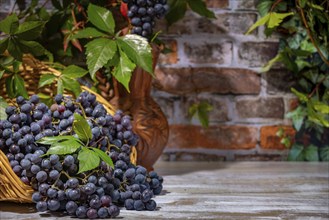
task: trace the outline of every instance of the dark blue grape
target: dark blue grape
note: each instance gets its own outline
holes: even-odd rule
[[[88,210],[87,213],[87,217],[90,219],[94,219],[98,217],[97,210],[92,208]]]
[[[47,210],[47,202],[43,201],[39,201],[38,203],[37,201],[36,208],[38,212],[43,212]]]
[[[49,188],[47,191],[47,196],[50,198],[56,198],[58,194],[57,195],[57,190],[52,188]]]
[[[69,201],[67,202],[65,207],[67,212],[69,213],[67,214],[73,215],[75,214],[78,208],[78,205],[73,201]]]
[[[86,207],[82,206],[79,206],[76,210],[76,211],[75,213],[78,218],[86,218],[87,216],[87,211]]]
[[[150,201],[149,201],[145,204],[146,210],[153,211],[156,209],[157,205],[155,201],[151,199]]]
[[[125,199],[124,205],[127,210],[134,210],[134,200],[132,199],[127,199],[126,201]]]
[[[59,178],[60,174],[57,170],[51,170],[49,173],[49,177],[53,180],[57,180]]]
[[[48,177],[46,172],[44,171],[39,171],[38,173],[37,171],[36,178],[39,183],[45,182],[47,180],[47,176]]]
[[[141,196],[141,200],[144,202],[148,202],[153,196],[153,192],[154,191],[147,189],[143,191]]]
[[[112,218],[114,218],[118,216],[120,212],[120,209],[115,205],[111,205],[108,209],[109,216]]]
[[[134,209],[137,211],[141,211],[145,209],[145,207],[144,203],[140,200],[135,200],[134,203]]]
[[[36,95],[32,95],[30,98],[30,102],[34,104],[37,104],[39,101],[39,97]]]
[[[49,210],[53,211],[57,211],[60,207],[60,203],[59,201],[55,199],[52,199],[47,201],[47,206]]]
[[[42,200],[43,196],[38,192],[34,192],[32,195],[32,201],[36,203]]]

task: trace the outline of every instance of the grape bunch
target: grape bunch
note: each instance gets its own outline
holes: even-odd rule
[[[121,0],[128,5],[128,12],[127,16],[130,18],[130,22],[133,27],[131,31],[132,34],[136,34],[145,37],[149,37],[152,35],[155,24],[155,19],[158,18],[158,19],[163,18],[169,9],[169,7],[166,0]]]
[[[69,215],[81,218],[113,218],[119,215],[120,211],[119,207],[124,207],[128,210],[155,210],[157,206],[152,197],[161,194],[163,178],[153,171],[149,172],[143,167],[132,164],[130,159],[131,147],[137,144],[139,138],[132,130],[131,118],[119,110],[113,115],[108,114],[103,105],[96,101],[96,96],[87,92],[82,92],[76,100],[68,96],[56,95],[54,99],[55,103],[49,107],[40,101],[37,95],[32,95],[28,101],[22,97],[17,97],[16,101],[17,105],[6,107],[7,120],[0,120],[0,148],[6,155],[14,172],[18,175],[25,184],[31,185],[35,192],[32,197],[38,211],[64,211]],[[84,116],[93,133],[88,146],[100,149],[106,153],[113,161],[114,169],[102,160],[97,168],[83,173],[78,173],[79,165],[77,152],[61,155],[47,153],[49,146],[37,142],[43,138],[64,135],[77,136],[72,128],[74,120],[74,112]]]

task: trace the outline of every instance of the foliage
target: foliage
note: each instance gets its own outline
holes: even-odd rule
[[[282,62],[291,73],[297,80],[298,85],[290,90],[298,97],[298,107],[285,116],[291,119],[296,132],[294,140],[289,140],[282,134],[279,135],[286,146],[293,144],[287,160],[299,160],[316,161],[320,160],[329,161],[329,77],[329,44],[328,40],[329,32],[329,2],[320,0],[299,0],[293,1],[271,0],[264,0],[259,2],[258,7],[259,12],[262,17],[249,29],[248,34],[257,27],[261,25],[265,25],[264,33],[269,36],[274,32],[281,34],[278,54],[263,68],[264,72],[269,70],[275,62]]]
[[[74,115],[73,130],[76,134],[76,136],[65,136],[45,137],[38,141],[38,143],[47,145],[51,145],[46,154],[53,154],[62,155],[71,154],[75,152],[78,152],[79,170],[78,174],[87,171],[92,170],[99,166],[101,159],[110,166],[114,168],[113,162],[109,156],[103,151],[93,147],[89,147],[89,142],[92,137],[92,131],[85,118],[79,114],[75,113]]]
[[[198,118],[202,126],[207,128],[209,125],[209,112],[214,108],[206,101],[200,101],[202,102],[197,102],[192,104],[189,108],[188,112],[189,114],[189,118],[191,119],[194,117]]]

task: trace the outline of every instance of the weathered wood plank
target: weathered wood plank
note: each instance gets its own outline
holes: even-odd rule
[[[198,162],[158,162],[155,168],[164,178],[164,194],[155,198],[159,207],[158,211],[152,212],[145,211],[141,212],[122,210],[120,216],[125,219],[290,219],[329,219],[329,163],[299,163],[277,162],[238,162],[234,163]],[[0,203],[0,219],[46,219],[53,220],[60,216],[51,216],[47,214],[31,213],[26,213],[27,208],[22,207],[21,211],[25,210],[25,214],[19,214],[17,208],[15,209],[13,204],[6,204]]]

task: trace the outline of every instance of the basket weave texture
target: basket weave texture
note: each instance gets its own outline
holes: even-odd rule
[[[5,154],[0,150],[0,201],[7,201],[21,203],[32,203],[32,195],[34,191],[31,186],[24,184],[20,179],[13,171],[7,158]],[[20,70],[20,76],[24,79],[26,88],[28,92],[29,96],[41,92],[46,95],[53,96],[56,88],[55,85],[51,84],[47,86],[42,88],[38,88],[38,84],[41,74],[47,74],[52,73],[58,76],[62,73],[57,70],[40,61],[29,55],[23,57],[23,61]],[[96,96],[96,100],[103,105],[107,112],[111,115],[115,114],[115,109],[112,105],[107,102],[105,98],[85,86],[81,86],[82,90],[93,94]],[[0,89],[0,96],[6,99],[6,101],[10,103],[14,103],[14,100],[10,99],[6,91],[5,82],[6,78],[8,78],[9,74],[4,74],[0,81],[1,88]],[[136,165],[137,157],[137,151],[134,145],[131,151],[130,158],[131,162]]]

